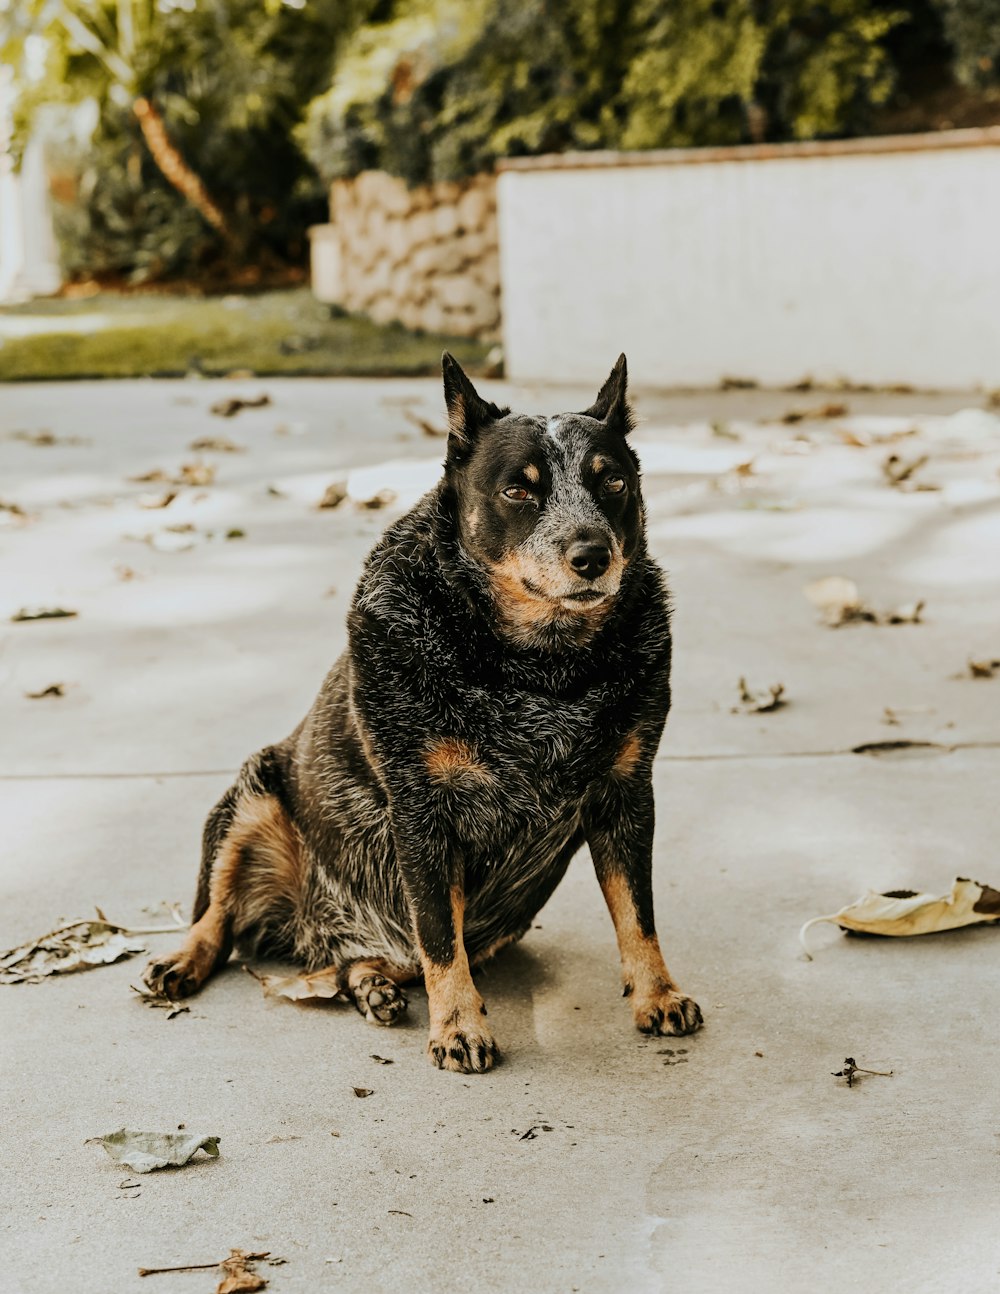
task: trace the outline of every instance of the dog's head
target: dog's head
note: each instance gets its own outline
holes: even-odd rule
[[[635,421],[628,404],[626,360],[622,354],[590,409],[551,417],[514,414],[482,399],[456,360],[446,352],[442,360],[450,431],[445,476],[456,503],[458,535],[465,553],[486,571],[502,620],[513,637],[537,646],[552,635],[584,641],[602,624],[618,595],[626,568],[643,543],[643,515],[637,459],[625,440]]]

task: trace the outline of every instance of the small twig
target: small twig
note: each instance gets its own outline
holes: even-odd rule
[[[845,1058],[844,1067],[841,1071],[833,1072],[832,1077],[846,1077],[848,1087],[852,1087],[855,1074],[863,1074],[877,1076],[892,1076],[894,1071],[877,1071],[857,1066],[854,1058]]]
[[[141,1278],[148,1275],[198,1270],[210,1270],[220,1266],[223,1260],[216,1262],[156,1268],[138,1268],[138,1274]],[[244,1261],[264,1260],[270,1256],[270,1251],[258,1253],[252,1253],[244,1255]]]

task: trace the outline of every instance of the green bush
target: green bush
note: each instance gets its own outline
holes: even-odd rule
[[[956,78],[961,84],[978,90],[996,84],[1000,76],[1000,0],[936,0],[941,16],[945,36],[954,51],[953,65]]]
[[[396,0],[357,32],[337,64],[332,87],[310,106],[303,136],[307,152],[327,179],[374,167],[388,170],[412,183],[459,178],[490,168],[498,157],[592,148],[642,149],[848,134],[863,130],[873,109],[889,96],[895,75],[884,41],[905,12],[860,0],[772,0],[564,0]]]
[[[70,158],[63,143],[60,169],[76,176],[77,205],[59,210],[58,223],[66,265],[76,273],[115,272],[143,279],[190,272],[212,261],[227,268],[251,262],[266,267],[305,259],[305,226],[324,215],[324,188],[293,135],[309,101],[329,82],[336,46],[372,6],[367,0],[90,0],[18,0],[13,6],[0,4],[0,58],[14,69],[16,133],[22,141],[55,104],[71,107],[88,100],[97,105],[94,137]],[[139,100],[150,100],[163,122],[167,138],[221,213],[222,232],[205,221],[156,164],[132,109]],[[37,65],[39,49],[45,52],[41,76]]]

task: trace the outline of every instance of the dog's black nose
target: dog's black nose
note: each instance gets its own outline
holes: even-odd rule
[[[566,558],[574,573],[588,580],[593,580],[604,574],[610,564],[611,552],[607,544],[602,542],[586,541],[572,544],[567,551]]]

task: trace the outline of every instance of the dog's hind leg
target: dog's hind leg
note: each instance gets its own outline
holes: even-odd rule
[[[262,925],[278,928],[293,917],[302,890],[302,840],[277,796],[238,785],[216,807],[206,823],[202,869],[195,904],[194,921],[184,945],[175,954],[149,962],[143,979],[151,990],[171,999],[190,996],[228,960],[235,940]]]

